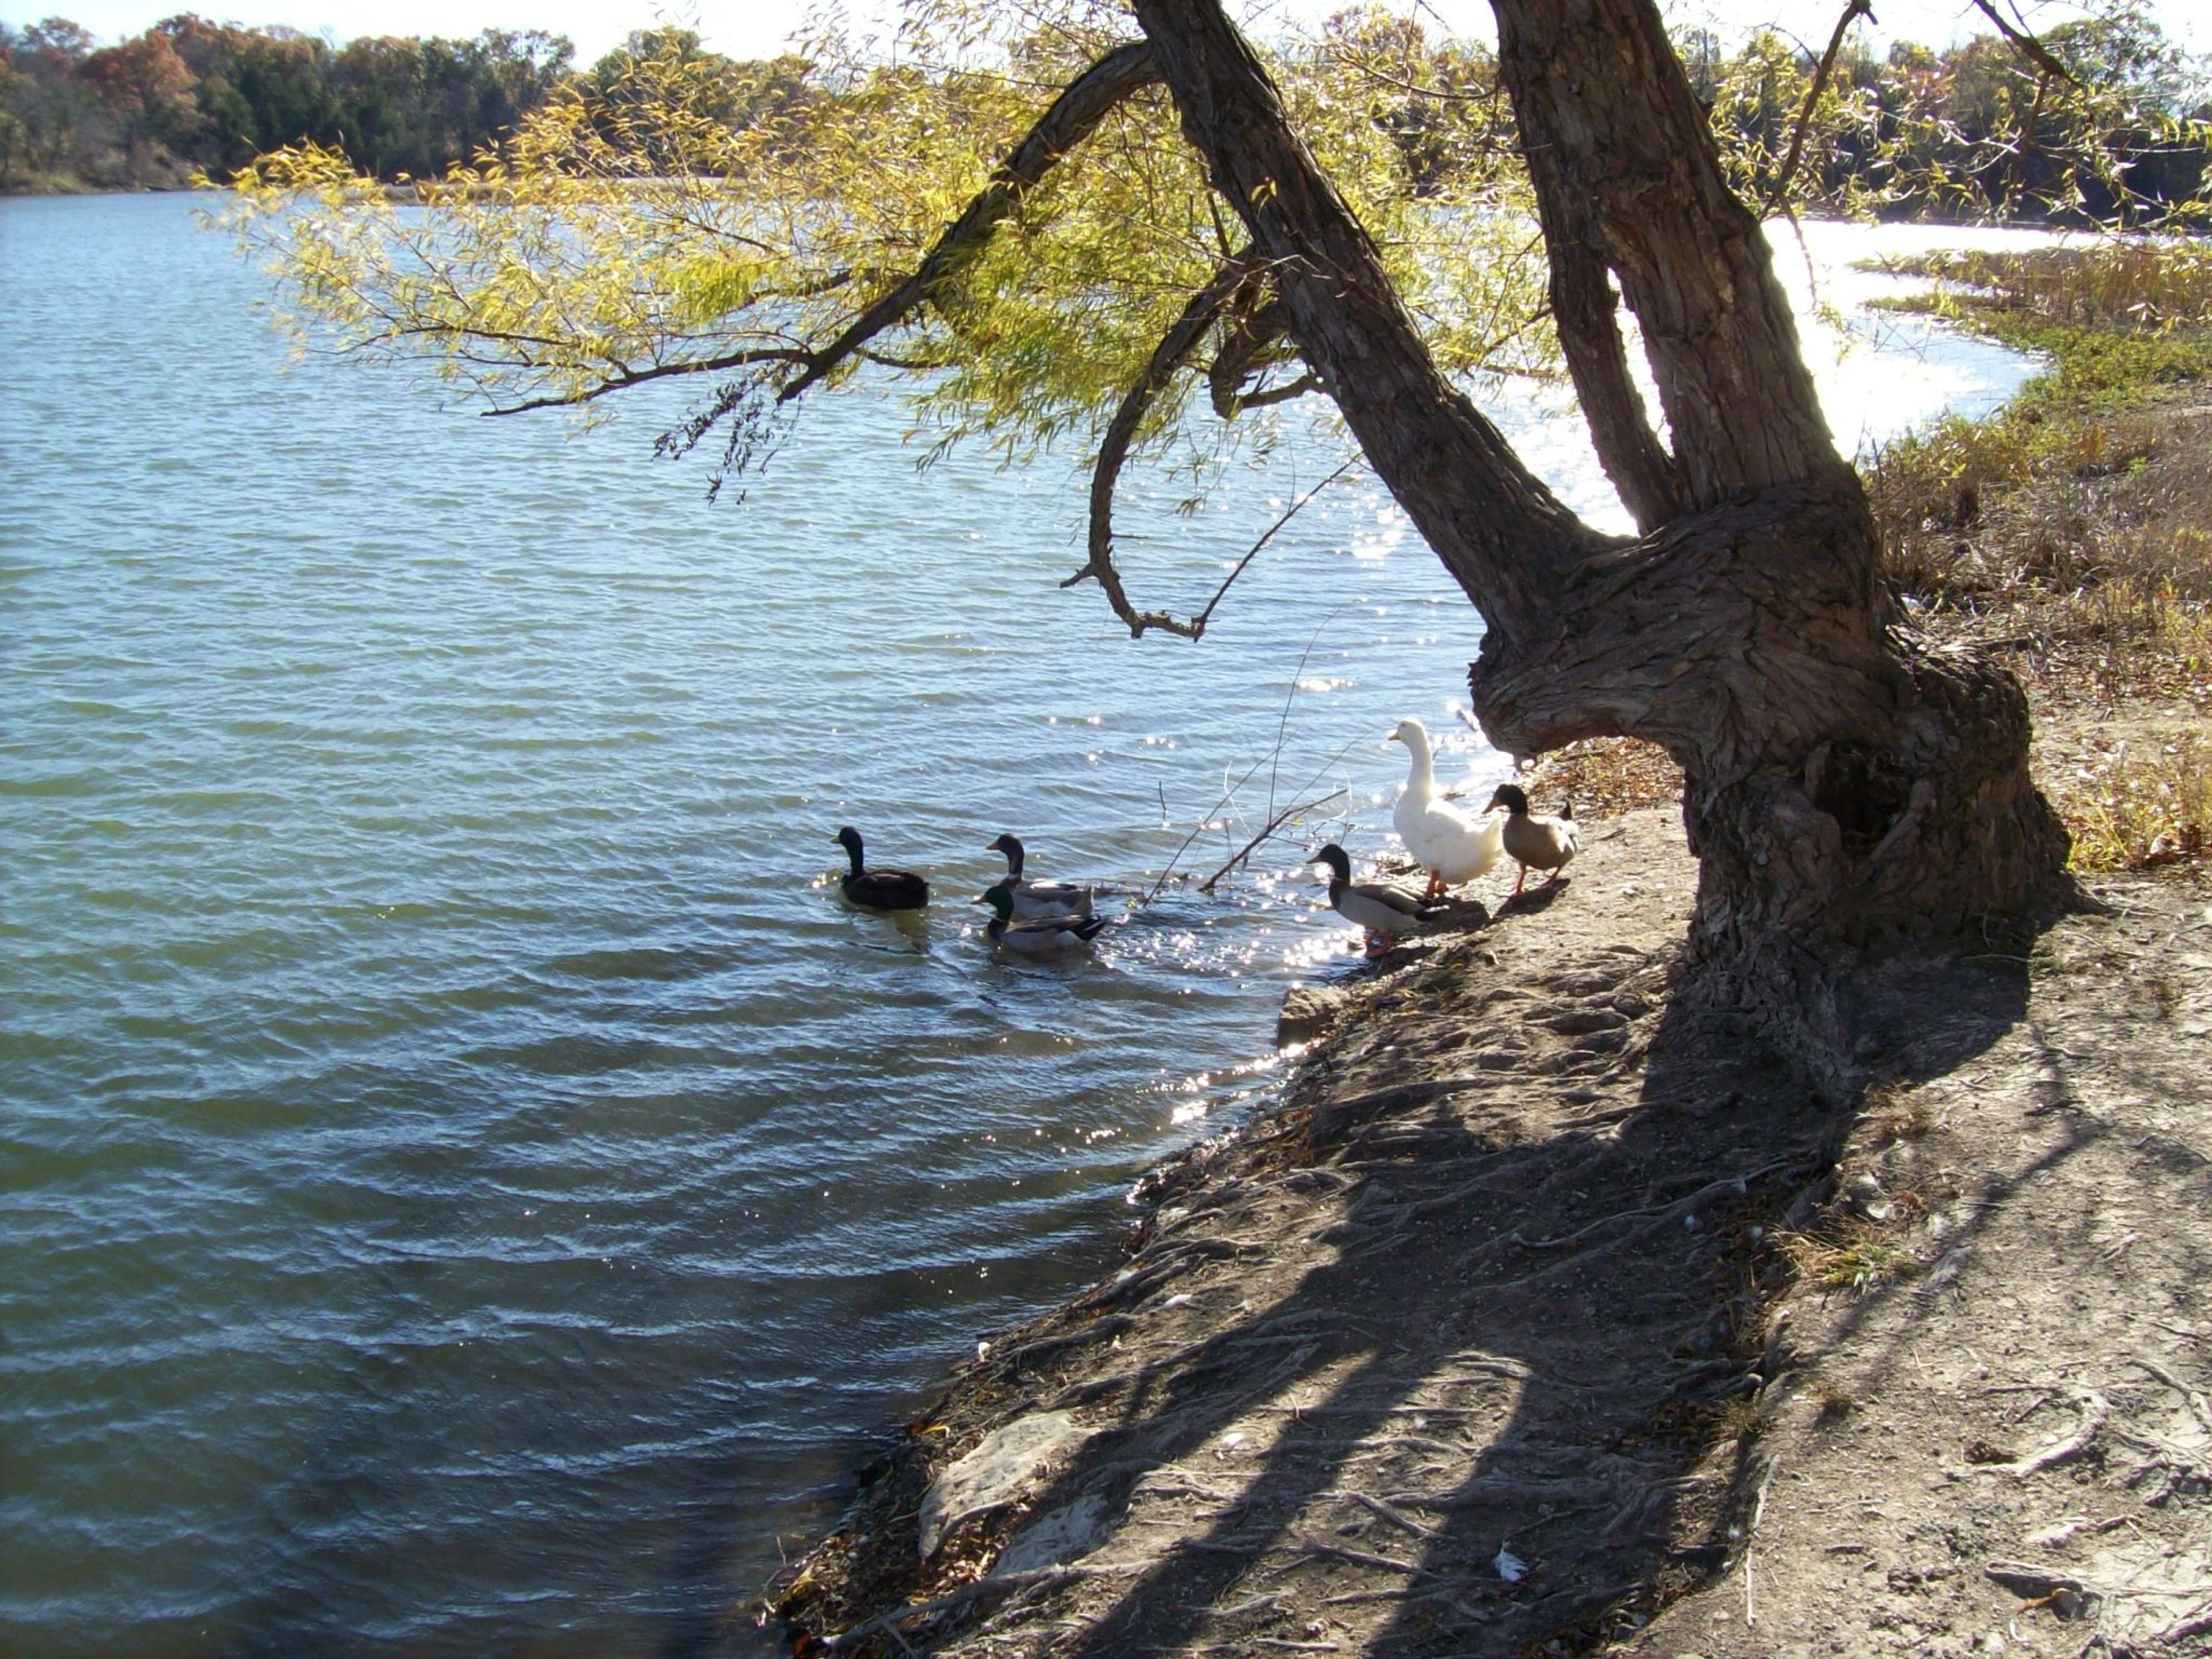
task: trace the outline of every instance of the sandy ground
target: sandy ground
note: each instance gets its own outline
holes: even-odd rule
[[[1526,1654],[2212,1653],[2212,894],[2185,877],[2100,883],[2107,912],[2060,921],[2023,957],[2001,952],[1884,968],[1850,986],[1846,1012],[1869,1085],[1849,1100],[1826,1099],[1739,1033],[1669,1000],[1695,873],[1671,809],[1597,823],[1569,883],[1490,912],[1475,904],[1289,1012],[1324,1024],[1278,1112],[1158,1171],[1122,1271],[965,1366],[865,1481],[848,1522],[779,1590],[799,1651],[1030,1656]]]

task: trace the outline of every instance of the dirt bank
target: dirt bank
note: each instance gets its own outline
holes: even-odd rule
[[[1850,1101],[1824,1100],[1739,1032],[1675,1011],[1668,987],[1695,876],[1674,812],[1637,811],[1598,829],[1570,884],[1487,916],[1474,906],[1346,987],[1279,1113],[1161,1170],[1122,1272],[965,1366],[866,1484],[851,1518],[783,1590],[803,1650],[969,1654],[1504,1654],[1611,1649],[1660,1655],[2080,1650],[2094,1634],[2133,1654],[2203,1651],[2212,1612],[2212,1369],[2200,1348],[2212,1238],[2212,1129],[2204,1064],[2212,1023],[2212,907],[2193,881],[2123,877],[2100,888],[2112,913],[2062,921],[2033,950],[1888,967],[1852,988],[1850,1018],[1871,1086]],[[928,1497],[933,1480],[981,1446],[999,1475]]]

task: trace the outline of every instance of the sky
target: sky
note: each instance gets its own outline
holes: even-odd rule
[[[365,34],[472,36],[487,27],[538,28],[571,38],[580,62],[588,63],[635,30],[674,21],[699,29],[710,46],[739,58],[773,56],[818,0],[0,0],[0,18],[19,27],[57,13],[84,25],[105,45],[136,34],[162,18],[186,10],[241,25],[283,24],[341,40]],[[1833,0],[1662,0],[1672,20],[1712,26],[1727,39],[1759,22],[1773,22],[1815,45],[1823,44],[1842,6]],[[1906,37],[1939,48],[1987,29],[1969,0],[1875,0],[1870,38],[1879,44]],[[2154,0],[2151,7],[2172,38],[2195,52],[2212,52],[2212,8],[2201,0]],[[1414,4],[1455,31],[1487,36],[1492,33],[1488,0],[1394,0],[1401,7]],[[2030,24],[2046,25],[2077,14],[2064,0],[2016,0]],[[1344,0],[1270,0],[1290,16],[1310,21],[1340,8]],[[845,0],[854,16],[891,10],[891,0]]]

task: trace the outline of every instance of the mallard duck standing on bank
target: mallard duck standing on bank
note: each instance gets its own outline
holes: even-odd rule
[[[1010,889],[1015,917],[1021,919],[1071,915],[1086,917],[1093,913],[1093,890],[1063,882],[1032,880],[1024,875],[1025,850],[1020,839],[1006,832],[990,843],[990,848],[1004,854],[1008,862],[1008,874],[1002,884]]]
[[[1507,813],[1503,830],[1503,849],[1522,866],[1514,892],[1519,894],[1530,868],[1550,872],[1543,886],[1550,886],[1578,851],[1578,827],[1573,818],[1571,802],[1567,803],[1561,817],[1531,814],[1526,793],[1518,787],[1509,783],[1498,786],[1491,800],[1492,808],[1503,807]]]
[[[839,878],[841,890],[848,901],[863,908],[887,911],[911,910],[926,908],[930,896],[927,879],[911,872],[865,868],[862,837],[855,829],[849,825],[840,828],[834,839],[846,849],[850,861],[850,871]]]
[[[1091,915],[1054,915],[1020,920],[1015,918],[1013,893],[1003,881],[988,890],[974,902],[990,904],[994,914],[985,927],[985,936],[993,946],[1028,956],[1045,956],[1088,948],[1105,925],[1105,918]]]
[[[1346,920],[1364,929],[1366,953],[1378,957],[1393,947],[1397,934],[1424,915],[1424,904],[1412,894],[1386,884],[1352,882],[1349,857],[1340,845],[1330,842],[1312,856],[1309,862],[1325,865],[1330,872],[1328,898],[1331,908]]]
[[[1480,878],[1494,866],[1501,850],[1501,825],[1495,817],[1474,817],[1443,799],[1436,788],[1430,739],[1422,721],[1409,718],[1401,721],[1389,738],[1406,744],[1411,758],[1410,775],[1394,811],[1394,824],[1411,856],[1431,873],[1425,897],[1431,901],[1441,897],[1449,887]]]

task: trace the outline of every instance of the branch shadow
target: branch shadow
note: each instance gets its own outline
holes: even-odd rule
[[[1595,1624],[1626,1605],[1651,1606],[1724,1567],[1749,1462],[1723,1475],[1713,1455],[1734,1403],[1757,1393],[1774,1364],[1751,1241],[1817,1201],[1859,1112],[1863,1091],[1825,1089],[1761,1042],[1758,1030],[1674,996],[1661,1010],[1638,1074],[1617,1077],[1618,1109],[1567,1117],[1594,1093],[1574,1063],[1516,1079],[1554,1128],[1528,1136],[1528,1112],[1464,1110],[1442,1099],[1387,1121],[1420,1142],[1417,1158],[1376,1163],[1350,1155],[1378,1120],[1335,1117],[1313,1167],[1343,1181],[1341,1219],[1315,1236],[1334,1254],[1204,1341],[1103,1379],[1030,1395],[1036,1408],[1110,1411],[1029,1513],[1102,1505],[1120,1529],[1097,1556],[1132,1566],[1079,1633],[1061,1623],[1051,1647],[1071,1659],[1117,1659],[1203,1641],[1280,1644],[1287,1616],[1343,1621],[1333,1636],[1373,1655],[1504,1654]],[[1891,1071],[1948,1071],[1988,1048],[2023,1017],[2027,979],[2021,969],[1952,962],[1840,996],[1850,1034],[1892,1054]],[[1151,1500],[1166,1491],[1209,1505],[1180,1518]],[[1254,1444],[1224,1444],[1234,1426]]]

